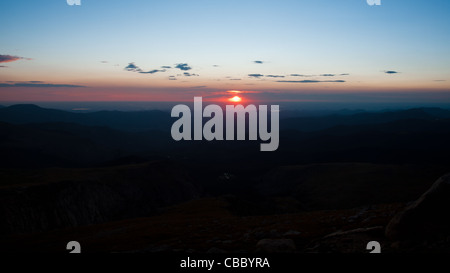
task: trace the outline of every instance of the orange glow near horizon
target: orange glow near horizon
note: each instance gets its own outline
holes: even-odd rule
[[[229,101],[234,102],[241,102],[242,100],[242,98],[238,96],[235,96],[231,98],[230,97]]]

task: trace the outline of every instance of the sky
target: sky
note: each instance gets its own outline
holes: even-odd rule
[[[369,6],[365,0],[282,0],[272,1],[230,0],[200,1],[170,0],[158,1],[136,0],[81,0],[81,5],[68,5],[66,0],[1,0],[0,5],[0,102],[75,101],[192,101],[194,96],[201,96],[206,100],[224,100],[237,94],[245,101],[362,102],[450,102],[450,0],[381,0],[380,6]]]

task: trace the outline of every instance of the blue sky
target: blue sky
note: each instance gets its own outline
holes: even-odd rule
[[[0,2],[0,38],[0,101],[21,100],[169,100],[189,99],[194,95],[217,97],[226,96],[228,90],[239,90],[249,98],[299,100],[318,94],[322,100],[341,94],[375,94],[382,94],[383,100],[390,96],[394,99],[403,94],[415,93],[430,94],[430,100],[442,101],[450,98],[450,24],[449,20],[450,1],[440,0],[429,1],[381,0],[382,6],[369,6],[365,0],[229,1],[156,1],[82,0],[82,6],[68,6],[65,0],[50,0],[36,1],[6,0]],[[176,68],[178,64],[186,64],[187,70]]]

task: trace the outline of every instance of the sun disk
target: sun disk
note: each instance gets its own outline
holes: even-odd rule
[[[241,102],[242,100],[239,96],[235,96],[229,99],[229,100],[233,102]]]

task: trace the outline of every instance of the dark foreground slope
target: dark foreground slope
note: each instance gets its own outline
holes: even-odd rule
[[[385,236],[384,231],[394,217],[429,188],[435,180],[450,170],[450,121],[448,111],[440,109],[416,109],[404,111],[294,118],[281,120],[280,147],[276,152],[264,153],[259,151],[259,142],[241,141],[173,141],[168,130],[173,118],[157,119],[159,112],[141,113],[104,112],[97,115],[76,114],[30,106],[0,108],[0,164],[0,243],[4,252],[64,252],[67,241],[80,240],[85,252],[215,252],[219,251],[236,252],[272,251],[279,252],[365,252],[366,241],[375,240],[383,243],[383,250],[392,252],[419,251],[429,252],[447,250],[445,233],[433,244],[420,242],[412,247],[408,242],[398,242]],[[151,120],[149,115],[161,122],[153,126]]]
[[[292,240],[295,249],[281,247],[281,252],[365,252],[364,240],[378,240],[384,243],[385,251],[398,252],[403,250],[391,246],[392,242],[384,236],[384,229],[395,215],[429,188],[444,168],[432,167],[361,164],[326,164],[283,167],[254,178],[251,191],[238,191],[234,183],[242,184],[239,177],[233,177],[225,181],[223,176],[211,177],[210,182],[220,184],[222,194],[205,189],[193,182],[189,170],[169,162],[155,162],[146,164],[90,169],[50,169],[22,172],[10,170],[1,180],[17,181],[1,188],[2,234],[1,241],[7,252],[65,252],[65,243],[75,238],[83,243],[84,252],[175,252],[179,251],[202,252],[224,251],[229,252],[251,252],[260,251],[262,240]],[[25,184],[30,178],[35,179],[33,184]],[[270,245],[262,247],[270,251]]]

